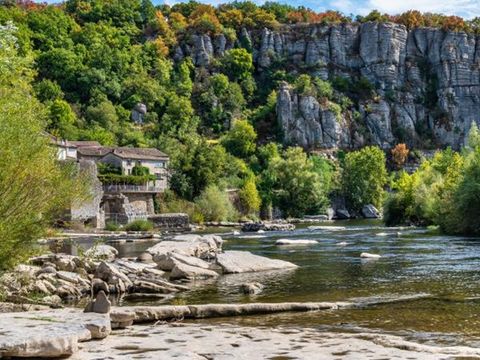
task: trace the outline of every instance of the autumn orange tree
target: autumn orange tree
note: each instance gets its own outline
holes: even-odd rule
[[[401,143],[395,146],[391,151],[393,161],[397,167],[399,167],[403,166],[406,162],[409,154],[409,150],[406,145],[407,144]]]

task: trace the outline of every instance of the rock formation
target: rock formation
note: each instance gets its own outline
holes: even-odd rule
[[[473,121],[480,122],[480,37],[476,35],[430,28],[407,30],[405,26],[397,24],[368,22],[363,24],[341,24],[328,26],[320,24],[285,26],[275,31],[265,29],[256,33],[242,30],[236,43],[222,35],[211,37],[207,35],[198,35],[182,42],[175,52],[177,61],[190,55],[197,66],[208,66],[214,58],[222,56],[225,51],[236,45],[252,44],[254,60],[259,75],[279,61],[284,69],[292,69],[294,75],[306,72],[326,80],[338,77],[355,80],[366,79],[375,89],[376,94],[373,98],[360,100],[354,108],[347,109],[338,117],[315,97],[299,94],[285,83],[278,90],[277,117],[287,143],[300,145],[307,148],[355,148],[368,144],[373,144],[387,148],[402,140],[411,146],[424,147],[431,145],[461,147]]]

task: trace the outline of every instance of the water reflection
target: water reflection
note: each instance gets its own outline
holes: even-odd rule
[[[300,267],[288,272],[272,272],[223,276],[207,282],[192,283],[192,290],[178,296],[187,303],[220,303],[300,301],[362,301],[367,303],[381,299],[430,294],[428,298],[419,297],[405,302],[383,304],[360,309],[348,309],[337,311],[302,314],[288,314],[221,320],[249,325],[295,325],[329,329],[333,331],[354,331],[365,328],[404,335],[417,341],[475,345],[480,343],[480,273],[479,269],[480,251],[480,239],[430,235],[427,230],[403,227],[386,228],[377,222],[344,222],[339,226],[303,227],[288,233],[246,234],[234,236],[228,228],[229,235],[223,234],[226,250],[243,250],[267,257],[291,261]],[[113,244],[120,252],[121,256],[136,256],[155,242],[131,242],[127,241]],[[276,246],[274,241],[286,238],[316,240],[317,244],[301,247]],[[243,295],[239,289],[241,283],[259,282],[265,285],[263,292],[254,296]],[[362,252],[381,254],[381,258],[371,261],[359,258]],[[69,244],[68,251],[75,254],[77,244]],[[79,245],[87,247],[92,243],[85,242]],[[146,304],[159,304],[155,300]]]

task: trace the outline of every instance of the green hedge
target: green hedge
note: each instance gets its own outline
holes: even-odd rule
[[[107,174],[100,174],[98,177],[103,184],[115,184],[138,185],[142,185],[147,183],[150,181],[156,181],[156,175],[145,175],[141,176],[129,175]]]

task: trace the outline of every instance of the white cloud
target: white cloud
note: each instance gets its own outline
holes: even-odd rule
[[[333,0],[329,2],[329,9],[332,9],[337,10],[341,12],[346,15],[355,14],[359,14],[359,10],[358,1],[356,5],[355,2],[351,0]]]

